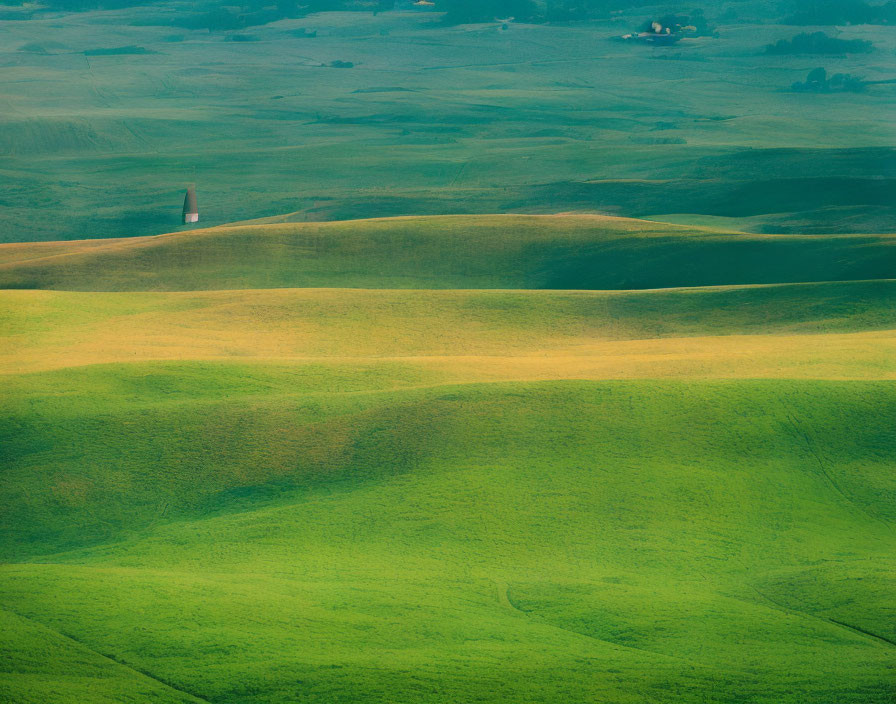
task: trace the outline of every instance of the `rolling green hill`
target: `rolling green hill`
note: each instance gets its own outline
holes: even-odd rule
[[[896,235],[771,236],[746,234],[602,216],[455,216],[447,217],[404,218],[326,223],[296,223],[223,227],[98,244],[95,240],[64,245],[28,244],[0,245],[0,287],[106,291],[185,290],[313,287],[392,288],[619,289],[871,279],[891,277],[896,269]]]
[[[240,225],[144,238],[0,246],[0,372],[2,376],[0,521],[0,693],[13,703],[211,702],[215,704],[516,702],[890,704],[893,692],[896,459],[896,299],[891,236],[768,236],[605,217],[494,216]]]
[[[36,502],[35,485],[19,481],[9,524],[29,529],[17,542],[34,553],[63,544],[104,543],[5,567],[0,582],[4,605],[15,613],[206,701],[444,701],[446,696],[462,701],[730,701],[734,691],[752,701],[889,702],[894,637],[891,605],[893,537],[893,385],[855,382],[667,382],[647,381],[450,386],[410,392],[252,393],[238,400],[228,392],[182,400],[143,392],[137,405],[115,402],[39,413],[45,428],[20,427],[12,450],[16,477],[43,476],[45,500]],[[78,701],[77,682],[94,675],[86,663],[51,682]],[[48,683],[38,678],[15,690],[22,701],[38,701]],[[20,662],[15,639],[12,667]]]

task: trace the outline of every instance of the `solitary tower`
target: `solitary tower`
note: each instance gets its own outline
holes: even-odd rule
[[[183,208],[183,224],[198,222],[199,218],[198,205],[195,189],[193,186],[189,186],[186,192]]]

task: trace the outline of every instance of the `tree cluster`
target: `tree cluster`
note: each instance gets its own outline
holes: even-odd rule
[[[802,33],[789,40],[782,39],[775,43],[766,46],[766,53],[775,55],[796,54],[829,54],[866,53],[871,51],[873,46],[870,41],[859,39],[845,40],[830,36],[821,31],[812,33]]]
[[[797,82],[792,85],[792,90],[800,92],[814,92],[818,93],[841,92],[862,92],[866,90],[866,83],[861,78],[848,74],[839,73],[829,76],[824,68],[817,68],[810,71],[805,82]]]

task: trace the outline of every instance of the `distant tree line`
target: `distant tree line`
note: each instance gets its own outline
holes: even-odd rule
[[[436,8],[445,12],[445,22],[453,24],[477,23],[512,17],[518,21],[533,22],[562,22],[584,20],[597,16],[604,16],[614,10],[633,8],[653,4],[651,0],[436,0]]]
[[[79,11],[105,9],[114,9],[151,4],[142,0],[45,0],[41,4],[42,6],[52,10],[63,11]]]
[[[240,0],[233,2],[226,0],[213,0],[206,2],[198,2],[194,4],[198,15],[214,15],[222,17],[226,14],[236,15],[266,11],[269,15],[280,18],[317,12],[343,10],[357,10],[368,11],[380,9],[391,9],[395,4],[395,0]],[[66,11],[80,11],[98,9],[113,9],[125,7],[148,6],[155,4],[152,0],[42,0],[41,5],[50,9]]]
[[[812,33],[802,33],[789,40],[782,39],[775,43],[766,46],[766,53],[778,55],[791,54],[829,54],[866,53],[871,51],[873,47],[870,41],[859,39],[845,40],[830,36],[821,31]]]
[[[795,12],[786,19],[784,23],[804,26],[823,25],[866,24],[896,24],[896,0],[891,0],[883,4],[870,4],[862,0],[806,0],[801,2]]]
[[[391,10],[398,4],[397,0],[234,0],[212,0],[194,4],[195,11],[187,15],[188,19],[177,24],[184,27],[230,30],[318,12],[335,11],[355,11],[378,12]],[[512,17],[518,21],[537,22],[550,22],[582,20],[597,16],[604,16],[611,11],[648,5],[653,0],[433,0],[435,10],[443,12],[447,23],[454,24],[489,22],[496,19]],[[152,0],[42,0],[42,6],[55,10],[72,11],[118,8],[153,4]]]

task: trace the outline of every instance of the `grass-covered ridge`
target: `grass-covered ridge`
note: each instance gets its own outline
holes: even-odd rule
[[[896,235],[771,236],[755,235],[603,216],[520,216],[508,215],[399,218],[329,223],[296,223],[223,227],[99,244],[95,241],[75,242],[51,248],[42,244],[0,244],[0,287],[109,291],[322,287],[382,288],[626,289],[890,278],[896,263]]]

